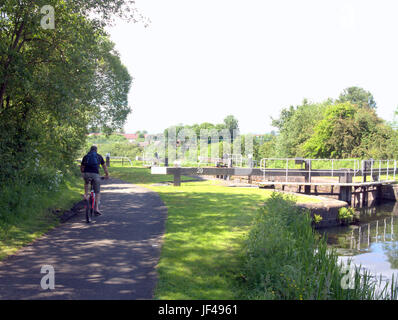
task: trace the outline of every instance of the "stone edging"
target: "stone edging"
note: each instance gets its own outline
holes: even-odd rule
[[[322,228],[338,226],[341,224],[338,219],[339,209],[343,207],[348,207],[348,203],[343,201],[325,198],[317,197],[322,200],[321,202],[311,203],[302,203],[298,202],[296,205],[300,208],[309,210],[311,212],[311,216],[314,216],[316,214],[322,216],[322,221],[315,225],[316,228]]]

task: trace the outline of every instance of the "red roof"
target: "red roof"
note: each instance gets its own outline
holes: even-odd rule
[[[123,134],[123,136],[127,139],[138,139],[138,134]]]

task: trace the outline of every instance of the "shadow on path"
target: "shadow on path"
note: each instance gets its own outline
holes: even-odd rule
[[[102,190],[101,209],[105,215],[94,218],[94,223],[86,224],[83,210],[77,216],[13,255],[0,262],[0,299],[152,299],[157,280],[156,267],[158,263],[167,214],[167,209],[157,194],[149,190],[117,180],[112,179],[103,183]],[[52,265],[55,270],[55,290],[42,290],[40,283],[43,276],[40,272],[43,265]]]

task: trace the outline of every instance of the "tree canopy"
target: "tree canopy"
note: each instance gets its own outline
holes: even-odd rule
[[[239,123],[237,119],[232,115],[228,115],[224,120],[224,122],[225,128],[229,130],[232,140],[234,136],[234,131],[238,131],[239,129]]]
[[[281,110],[280,119],[273,119],[272,124],[275,127],[279,129],[279,134],[276,139],[275,154],[281,157],[294,157],[303,155],[302,145],[306,140],[310,138],[313,133],[313,129],[317,121],[321,120],[323,112],[326,107],[331,101],[325,101],[327,102],[317,104],[309,103],[305,100],[302,105],[296,107],[290,106],[289,108]]]
[[[370,92],[363,89],[364,88],[357,87],[353,86],[355,87],[351,87],[347,88],[341,93],[337,102],[343,103],[346,102],[350,102],[355,105],[356,105],[361,108],[369,108],[376,109],[377,106],[373,96]]]
[[[361,88],[353,87],[346,89],[337,100],[329,99],[322,103],[309,103],[305,100],[302,105],[295,107],[291,106],[282,110],[278,119],[273,119],[272,125],[279,129],[279,133],[273,143],[269,143],[262,148],[267,154],[271,154],[269,146],[273,147],[272,155],[280,157],[342,158],[365,158],[386,159],[398,156],[397,139],[397,132],[385,121],[378,117],[375,110],[376,104],[371,93]]]
[[[127,98],[132,79],[127,70],[122,64],[118,54],[103,27],[109,23],[114,15],[126,15],[126,9],[131,1],[109,0],[96,1],[90,0],[65,1],[61,0],[29,1],[5,0],[0,2],[0,11],[2,15],[0,19],[0,163],[5,164],[0,167],[0,178],[5,179],[25,170],[31,170],[32,164],[38,161],[43,165],[55,168],[63,168],[72,162],[85,137],[89,127],[96,127],[109,132],[122,127],[130,111]],[[44,29],[41,25],[42,15],[41,8],[46,5],[53,6],[55,15],[55,29]],[[134,11],[129,18],[134,19]]]

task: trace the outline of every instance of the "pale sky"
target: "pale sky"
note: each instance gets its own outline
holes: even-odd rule
[[[133,111],[125,127],[127,133],[143,130],[155,133],[177,123],[190,124],[205,122],[220,123],[230,113],[239,119],[241,133],[264,133],[272,130],[270,116],[277,117],[282,108],[300,104],[304,98],[317,102],[336,97],[348,86],[360,86],[372,93],[378,106],[378,115],[390,121],[398,104],[398,1],[394,0],[331,0],[240,0],[136,0],[138,9],[153,22],[147,29],[141,24],[119,22],[109,30],[123,61],[134,79],[129,98]]]

